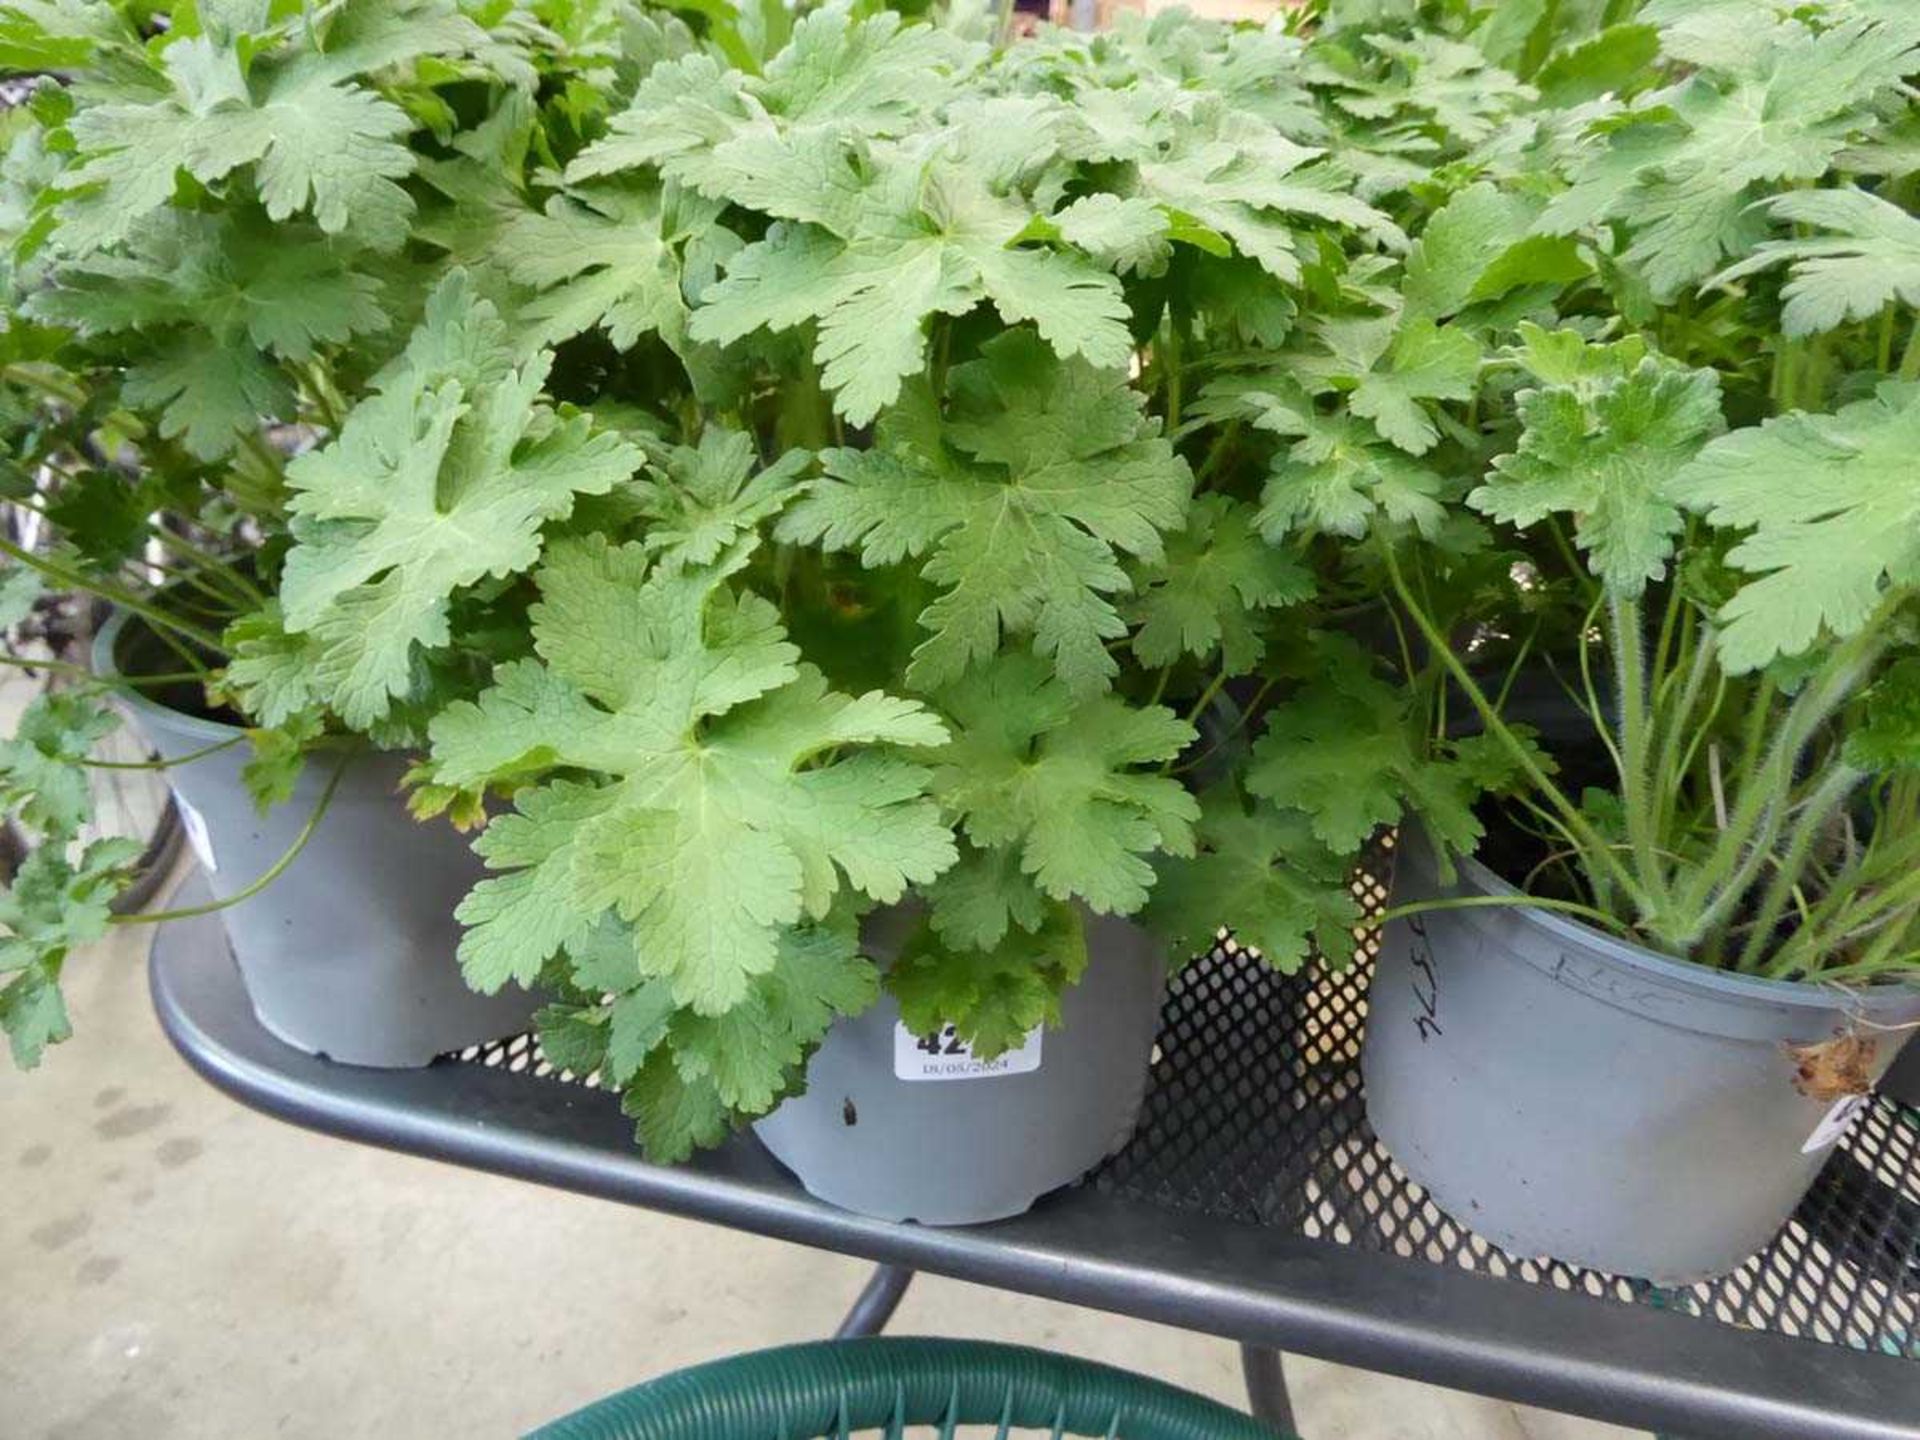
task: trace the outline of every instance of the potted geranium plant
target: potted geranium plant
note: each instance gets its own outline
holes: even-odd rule
[[[1095,39],[1058,34],[1004,49],[979,25],[826,9],[801,16],[704,14],[693,33],[623,51],[632,98],[611,117],[561,125],[541,107],[465,140],[423,237],[461,270],[437,292],[416,345],[465,345],[483,295],[525,345],[554,347],[547,392],[646,450],[646,468],[557,515],[460,514],[457,488],[409,534],[493,567],[486,608],[437,609],[445,584],[412,577],[380,524],[397,486],[441,471],[442,427],[462,398],[402,370],[380,377],[295,476],[304,509],[285,559],[279,638],[261,632],[262,654],[306,655],[304,635],[381,648],[383,664],[293,663],[298,680],[343,715],[447,652],[485,655],[491,682],[470,699],[441,694],[415,806],[486,823],[476,846],[495,872],[461,905],[463,970],[480,990],[535,983],[557,998],[539,1017],[549,1058],[619,1088],[650,1155],[673,1160],[760,1115],[762,1137],[821,1194],[876,1213],[953,1222],[1009,1213],[1091,1166],[1126,1134],[1143,1093],[1163,967],[1211,943],[1223,922],[1277,966],[1351,954],[1358,915],[1346,878],[1376,820],[1458,803],[1474,747],[1435,756],[1343,624],[1385,620],[1348,553],[1367,530],[1291,543],[1261,437],[1290,423],[1243,380],[1322,309],[1338,315],[1369,294],[1404,232],[1339,163],[1338,79],[1313,90],[1303,41],[1172,17]],[[1287,781],[1251,744],[1298,695],[1358,693],[1405,727],[1364,815],[1320,833],[1262,800]],[[1381,405],[1345,439],[1391,467],[1390,431],[1422,431],[1439,391],[1395,378],[1409,352],[1375,349]],[[383,637],[370,627],[423,597],[433,620]],[[1387,173],[1371,189],[1411,216],[1426,203]],[[301,598],[319,584],[338,619],[314,626]],[[538,466],[528,485],[574,478],[572,466]],[[503,187],[489,167],[538,154]]]
[[[439,696],[474,692],[486,662],[466,652],[415,665],[408,628],[436,604],[486,605],[482,572],[450,568],[437,595],[410,594],[414,611],[340,622],[356,577],[315,577],[285,563],[292,537],[356,528],[310,500],[349,396],[389,392],[424,375],[438,389],[448,485],[473,484],[525,436],[528,463],[555,459],[570,438],[596,462],[540,502],[546,514],[637,469],[639,451],[536,402],[538,357],[510,357],[487,307],[458,300],[459,342],[439,347],[431,315],[408,338],[444,247],[424,240],[435,192],[421,174],[460,178],[442,143],[521,113],[543,78],[612,75],[612,53],[505,23],[491,34],[449,4],[336,6],[321,18],[284,7],[191,7],[173,16],[130,5],[9,17],[4,60],[42,75],[28,100],[7,114],[3,222],[10,251],[4,380],[12,459],[6,503],[37,521],[34,544],[5,542],[14,575],[110,604],[119,614],[94,647],[99,683],[34,708],[0,760],[8,807],[41,841],[5,900],[5,1027],[23,1064],[69,1029],[56,981],[72,947],[101,933],[131,855],[122,845],[78,845],[78,811],[42,803],[49,789],[84,794],[69,776],[116,711],[127,710],[159,756],[209,884],[225,924],[261,1020],[298,1046],[366,1064],[412,1064],[525,1024],[531,996],[478,997],[458,982],[450,908],[479,873],[457,833],[410,824],[397,787]],[[411,539],[392,525],[383,537],[398,557]],[[363,577],[400,583],[389,559]]]
[[[1485,356],[1452,396],[1450,435],[1402,485],[1420,497],[1431,532],[1474,537],[1466,547],[1382,542],[1371,558],[1401,627],[1388,653],[1425,706],[1430,737],[1464,736],[1498,763],[1509,798],[1403,832],[1393,910],[1370,1008],[1365,1068],[1371,1119],[1391,1152],[1457,1218],[1506,1246],[1678,1284],[1728,1270],[1774,1233],[1804,1193],[1862,1096],[1920,1018],[1920,847],[1910,443],[1920,413],[1920,346],[1900,261],[1920,234],[1892,147],[1913,118],[1906,83],[1920,68],[1920,29],[1839,6],[1651,6],[1631,34],[1585,41],[1585,53],[1658,45],[1574,108],[1535,101],[1456,170],[1457,191],[1420,234],[1389,309],[1431,314],[1437,273],[1446,328],[1474,334]],[[1474,290],[1504,244],[1566,261],[1521,308],[1486,307]],[[1730,116],[1778,109],[1779,119],[1733,136]],[[1325,801],[1296,789],[1283,799],[1321,820]],[[1323,726],[1289,752],[1310,755],[1329,738]]]

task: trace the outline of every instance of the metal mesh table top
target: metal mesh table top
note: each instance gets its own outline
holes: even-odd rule
[[[302,1054],[270,1036],[253,1016],[216,917],[162,928],[150,964],[156,1011],[177,1049],[212,1082],[259,1110],[345,1138],[875,1259],[1703,1440],[1920,1440],[1920,1114],[1879,1100],[1860,1118],[1788,1229],[1732,1277],[1676,1291],[1501,1252],[1444,1217],[1391,1162],[1366,1125],[1358,1062],[1368,968],[1282,977],[1226,941],[1184,971],[1170,988],[1141,1123],[1129,1144],[1087,1180],[1007,1222],[945,1230],[866,1219],[815,1201],[747,1134],[678,1168],[647,1164],[613,1098],[548,1066],[530,1035],[472,1050],[421,1071],[365,1070]]]
[[[1393,1160],[1368,1125],[1359,1063],[1373,953],[1337,973],[1314,965],[1292,977],[1279,975],[1223,933],[1219,945],[1174,976],[1165,1005],[1146,1102],[1135,1135],[1087,1182],[1106,1192],[1171,1210],[1283,1229],[1310,1239],[1444,1265],[1500,1281],[1546,1286],[1609,1301],[1649,1306],[1725,1324],[1920,1361],[1920,1114],[1879,1096],[1857,1117],[1794,1218],[1766,1248],[1721,1280],[1677,1289],[1499,1249],[1442,1212]],[[463,1051],[459,1060],[590,1085],[597,1079],[554,1072],[529,1035]],[[1354,888],[1369,911],[1385,904],[1386,880],[1363,872]]]

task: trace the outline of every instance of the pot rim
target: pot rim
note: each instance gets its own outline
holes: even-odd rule
[[[116,687],[115,698],[136,714],[159,719],[173,729],[209,741],[237,740],[247,734],[244,728],[184,712],[156,702],[135,686]],[[96,675],[109,680],[126,678],[117,663],[116,652],[117,643],[132,613],[116,605],[106,623],[93,636],[90,655],[91,667]]]
[[[1469,907],[1447,912],[1484,930],[1496,923],[1523,924],[1563,944],[1578,945],[1585,953],[1673,986],[1724,999],[1743,999],[1811,1011],[1908,1014],[1920,1013],[1920,978],[1863,985],[1799,980],[1779,980],[1727,971],[1665,954],[1616,937],[1565,913],[1521,905],[1506,907]],[[1459,877],[1451,887],[1441,884],[1433,870],[1433,843],[1419,824],[1402,824],[1395,859],[1421,849],[1436,895],[1481,893],[1515,897],[1525,894],[1472,856],[1456,856]],[[1524,956],[1537,969],[1553,970],[1557,956]]]

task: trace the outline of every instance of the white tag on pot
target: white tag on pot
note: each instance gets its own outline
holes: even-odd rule
[[[1043,1027],[1037,1026],[1026,1035],[1020,1045],[985,1061],[974,1056],[969,1045],[958,1037],[953,1026],[948,1025],[932,1036],[918,1037],[902,1023],[896,1022],[894,1037],[894,1067],[896,1078],[907,1081],[940,1081],[981,1079],[1036,1071],[1041,1067]]]
[[[190,804],[175,792],[175,803],[185,835],[198,860],[209,874],[216,872],[218,867],[208,828],[203,816]]]
[[[1843,1097],[1829,1109],[1802,1148],[1802,1154],[1810,1154],[1829,1147],[1843,1137],[1855,1117],[1866,1105],[1869,1097],[1863,1094]]]

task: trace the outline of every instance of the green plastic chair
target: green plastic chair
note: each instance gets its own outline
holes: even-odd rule
[[[1017,1346],[943,1339],[885,1337],[801,1344],[733,1357],[679,1371],[621,1392],[534,1431],[529,1440],[847,1440],[864,1432],[899,1440],[908,1426],[933,1426],[947,1440],[963,1425],[995,1425],[1002,1440],[1014,1429],[1108,1440],[1287,1440],[1280,1432],[1253,1418],[1177,1387],[1101,1364]]]

